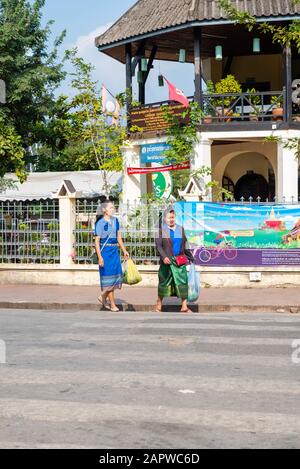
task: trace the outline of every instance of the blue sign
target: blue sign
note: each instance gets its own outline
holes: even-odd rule
[[[165,154],[164,154],[170,147],[171,146],[166,143],[162,142],[163,143],[149,144],[141,145],[140,150],[141,163],[162,163],[166,158]]]

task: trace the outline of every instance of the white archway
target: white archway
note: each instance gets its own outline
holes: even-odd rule
[[[212,166],[213,178],[222,186],[223,177],[226,176],[230,178],[234,184],[249,171],[262,175],[267,180],[269,180],[269,174],[274,175],[275,182],[277,177],[277,158],[276,145],[272,142],[262,143],[264,142],[242,142],[236,143],[213,146]]]

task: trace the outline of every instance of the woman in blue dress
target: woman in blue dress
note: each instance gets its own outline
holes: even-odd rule
[[[123,242],[120,231],[120,225],[118,219],[112,215],[114,215],[114,205],[110,200],[101,204],[102,215],[97,220],[95,226],[95,248],[98,256],[100,279],[101,291],[101,295],[98,299],[102,307],[110,309],[113,313],[119,311],[115,303],[114,290],[122,288],[122,280],[123,276],[121,262],[118,247],[119,245],[121,249],[125,260],[128,260],[129,254],[126,249]],[[109,307],[105,305],[108,299],[109,301]]]

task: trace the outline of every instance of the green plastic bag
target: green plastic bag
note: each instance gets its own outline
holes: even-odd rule
[[[126,261],[124,265],[123,278],[123,282],[126,284],[130,285],[134,285],[139,283],[143,280],[136,266],[132,260],[133,259],[128,259],[128,261]]]

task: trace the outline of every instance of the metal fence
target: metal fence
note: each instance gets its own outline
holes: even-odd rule
[[[59,210],[57,201],[24,202],[9,202],[11,201],[0,202],[0,263],[19,263],[26,264],[59,263],[60,248],[59,229]]]
[[[164,208],[163,206],[159,206],[148,204],[137,203],[133,205],[122,205],[116,206],[116,215],[120,222],[121,228],[121,232],[124,242],[132,257],[137,264],[157,264],[159,260],[155,246],[155,236],[159,218]],[[94,242],[94,227],[96,219],[96,213],[100,203],[86,201],[77,201],[76,206],[76,226],[75,235],[74,258],[75,263],[80,264],[93,264]]]
[[[56,264],[60,262],[59,209],[58,201],[25,202],[0,202],[0,263],[31,264]],[[137,203],[130,205],[116,205],[116,216],[120,219],[122,237],[132,257],[137,264],[157,264],[159,260],[155,246],[155,236],[160,217],[166,206],[149,203]],[[101,201],[94,200],[77,200],[75,207],[75,217],[76,221],[74,233],[74,243],[72,256],[75,265],[85,265],[92,264],[94,260],[94,227],[96,219],[96,214]],[[299,204],[298,200],[275,200],[262,202],[260,198],[255,199],[250,197],[235,201],[223,201],[222,204],[229,204],[236,203],[248,205],[263,204]]]
[[[133,205],[122,205],[116,206],[116,215],[120,221],[123,240],[133,259],[137,264],[150,265],[157,264],[159,260],[155,245],[155,237],[160,217],[166,206],[160,205],[137,203]],[[96,219],[96,213],[101,202],[84,200],[86,201],[77,201],[76,206],[76,224],[74,254],[74,262],[77,264],[93,264],[94,242],[94,227]],[[262,201],[259,197],[255,199],[250,196],[249,198],[243,197],[239,201],[235,200],[226,200],[219,203],[224,204],[262,205],[290,204],[295,204],[300,203],[294,199],[290,201],[284,199],[280,201],[276,199]]]

